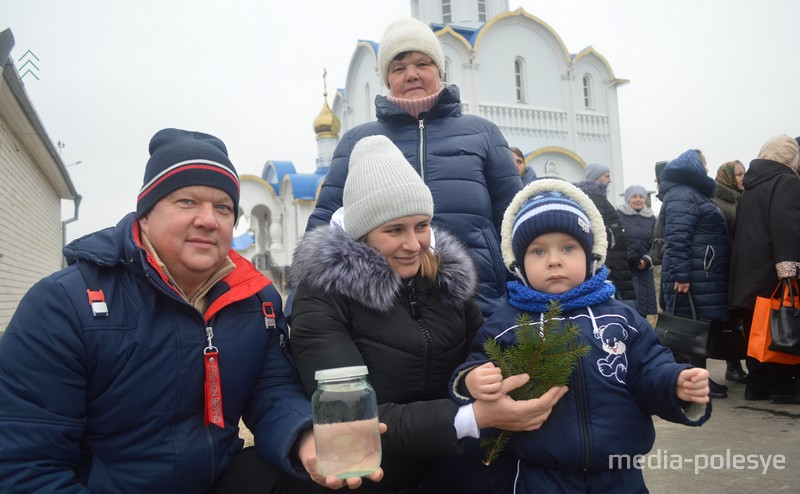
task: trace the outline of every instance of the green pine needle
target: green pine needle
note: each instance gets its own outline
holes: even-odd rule
[[[579,330],[575,325],[559,319],[562,312],[554,300],[544,316],[545,324],[540,328],[535,326],[529,314],[521,314],[517,316],[516,322],[518,326],[516,330],[517,343],[502,349],[495,339],[487,340],[484,344],[484,350],[491,361],[501,368],[503,378],[524,373],[529,374],[530,380],[523,386],[508,394],[515,400],[524,400],[538,398],[553,386],[566,386],[579,358],[587,355],[590,349],[589,345],[578,341]],[[500,430],[496,436],[482,439],[480,444],[486,451],[485,465],[490,465],[510,440],[511,432]]]

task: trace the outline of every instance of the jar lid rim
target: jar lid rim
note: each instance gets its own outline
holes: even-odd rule
[[[315,380],[319,381],[321,380],[340,379],[364,376],[368,374],[368,368],[364,364],[359,366],[353,366],[325,369],[315,371]]]

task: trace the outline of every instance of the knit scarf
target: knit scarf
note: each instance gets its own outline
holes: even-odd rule
[[[595,305],[612,297],[615,292],[615,288],[612,284],[606,283],[608,268],[604,265],[593,277],[574,288],[560,294],[554,294],[544,293],[529,287],[518,281],[512,281],[507,283],[509,294],[509,303],[516,308],[532,312],[543,313],[549,310],[551,301],[556,301],[562,311],[568,311],[577,308]]]
[[[416,118],[419,118],[420,113],[426,112],[433,108],[438,100],[441,90],[439,92],[422,98],[414,99],[401,98],[390,96],[392,95],[387,96],[387,100],[391,103],[405,111]]]

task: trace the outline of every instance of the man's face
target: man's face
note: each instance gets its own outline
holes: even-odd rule
[[[201,284],[206,280],[222,265],[231,247],[235,217],[232,198],[220,189],[204,186],[190,186],[176,190],[158,201],[146,217],[138,219],[141,229],[147,236],[156,252],[167,267],[175,282],[184,290]]]

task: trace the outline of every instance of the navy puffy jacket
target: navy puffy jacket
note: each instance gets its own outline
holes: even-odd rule
[[[302,468],[289,459],[297,434],[310,427],[310,405],[277,328],[266,329],[261,302],[273,302],[277,326],[285,330],[280,297],[274,287],[248,263],[231,251],[229,255],[238,266],[211,289],[206,318],[174,292],[146,260],[146,252],[135,239],[134,217],[131,213],[116,226],[76,240],[64,250],[69,262],[81,257],[92,265],[109,306],[108,317],[93,317],[87,295],[87,283],[79,270],[73,265],[38,282],[23,298],[0,344],[0,492],[206,492],[244,442],[238,437],[240,416],[259,439],[258,452],[263,458],[297,476],[304,475]],[[204,351],[207,325],[214,329],[213,343],[219,350],[224,427],[204,426]]]
[[[391,103],[383,96],[376,97],[377,121],[357,126],[347,132],[335,150],[330,170],[320,192],[316,207],[307,223],[308,230],[329,222],[331,216],[342,204],[343,187],[347,176],[351,151],[360,138],[372,135],[385,135],[400,149],[431,190],[434,201],[434,225],[440,225],[457,236],[466,245],[476,264],[479,281],[477,303],[484,315],[488,315],[505,302],[505,283],[510,279],[500,253],[499,231],[505,209],[521,187],[521,180],[516,170],[511,152],[505,139],[494,124],[480,117],[462,114],[458,88],[451,85],[443,89],[436,105],[419,120]]]
[[[709,177],[696,152],[687,151],[667,165],[662,173],[659,192],[663,199],[660,215],[665,237],[665,251],[662,263],[662,286],[665,302],[664,310],[671,310],[675,299],[674,282],[691,282],[690,290],[697,312],[698,318],[715,321],[725,321],[729,318],[727,297],[729,260],[729,250],[726,220],[712,199],[715,189],[715,181]],[[691,316],[688,298],[682,294],[678,297],[676,311],[682,315]]]

